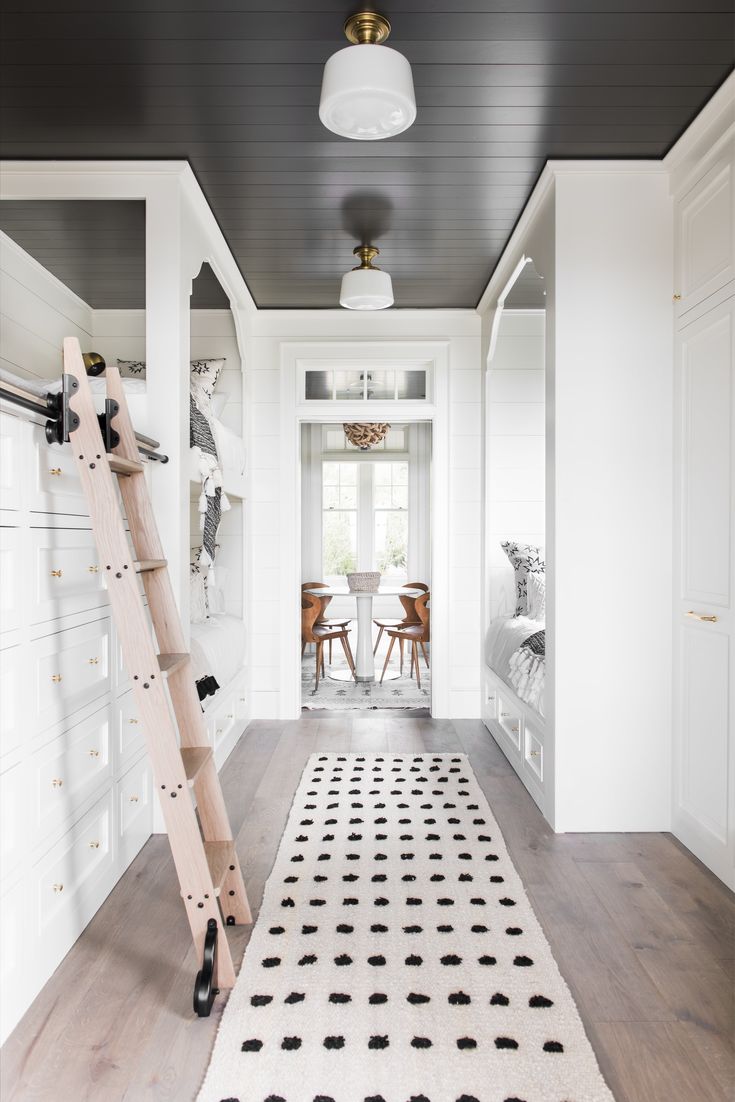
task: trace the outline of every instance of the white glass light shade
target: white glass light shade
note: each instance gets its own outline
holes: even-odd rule
[[[359,310],[378,310],[390,307],[394,301],[391,278],[388,273],[378,269],[368,268],[357,268],[346,273],[342,278],[340,298],[340,305],[348,309]]]
[[[360,44],[344,48],[330,57],[325,65],[320,99],[319,116],[326,128],[343,137],[360,140],[379,140],[401,133],[410,127],[416,118],[416,104],[410,64],[404,56],[389,47],[375,44]]]

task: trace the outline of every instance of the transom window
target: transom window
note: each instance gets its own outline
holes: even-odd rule
[[[427,368],[399,369],[329,369],[306,367],[304,374],[304,398],[308,401],[375,401],[398,400],[423,401],[427,399]]]

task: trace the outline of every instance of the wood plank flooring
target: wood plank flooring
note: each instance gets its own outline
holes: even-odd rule
[[[492,807],[560,967],[573,992],[605,1075],[618,1102],[729,1102],[735,1097],[735,897],[668,835],[553,835],[480,721],[441,721],[393,712],[364,713],[314,713],[296,722],[257,721],[248,728],[222,771],[223,786],[255,915],[306,757],[315,750],[377,752],[465,751]],[[166,838],[152,837],[2,1049],[0,1092],[4,1101],[184,1102],[196,1098],[225,1000],[220,997],[210,1019],[195,1019],[190,1008],[196,964]],[[246,927],[227,931],[238,964],[250,933]]]

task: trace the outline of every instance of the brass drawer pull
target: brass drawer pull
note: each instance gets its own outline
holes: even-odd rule
[[[99,572],[99,566],[97,565],[91,565],[87,568],[89,573],[96,574]]]
[[[541,755],[541,751],[536,749],[534,749],[529,751],[530,756],[533,757],[537,757]]]
[[[134,803],[140,802],[139,801],[139,796],[137,795],[133,795],[129,797],[129,802]]]
[[[57,894],[61,893],[64,889],[63,883],[57,883],[53,885],[53,891]]]
[[[138,725],[140,721],[136,718],[130,718],[127,722],[131,725]]]
[[[60,578],[62,577],[63,571],[60,569],[53,569],[49,572],[51,577]]]
[[[49,475],[54,476],[61,476],[63,470],[59,467],[54,467],[49,469]]]
[[[673,300],[677,302],[681,300],[682,296],[680,293],[674,293],[673,296]]]
[[[510,717],[510,713],[506,712],[500,712],[501,718],[508,718]]]
[[[90,841],[89,843],[89,847],[93,849],[99,849],[100,847],[100,842],[98,841]]]
[[[101,752],[97,749],[91,749],[88,751],[88,755],[94,758],[99,758]]]
[[[96,665],[100,662],[98,657],[88,658],[88,664],[92,665]]]
[[[50,676],[53,683],[60,683],[62,680],[62,675],[60,674],[55,674]]]
[[[63,780],[60,778],[54,778],[51,783],[53,788],[59,788],[63,786]]]
[[[516,725],[511,725],[510,730],[514,733],[518,733],[519,731],[519,727],[516,723]]]
[[[718,617],[715,615],[709,615],[698,613],[692,610],[689,610],[684,614],[688,617],[704,622],[714,623],[718,622]]]

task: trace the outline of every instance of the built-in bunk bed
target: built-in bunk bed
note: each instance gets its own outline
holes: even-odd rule
[[[231,318],[232,332],[209,338],[195,334],[193,311],[192,352],[202,351],[202,358],[191,361],[189,484],[190,488],[190,649],[198,691],[217,760],[225,760],[239,732],[246,704],[245,652],[246,648],[246,629],[243,615],[243,507],[245,472],[245,452],[242,434],[242,382],[241,365]],[[228,354],[210,359],[205,351],[213,346]],[[227,328],[226,315],[218,311],[217,329]]]

